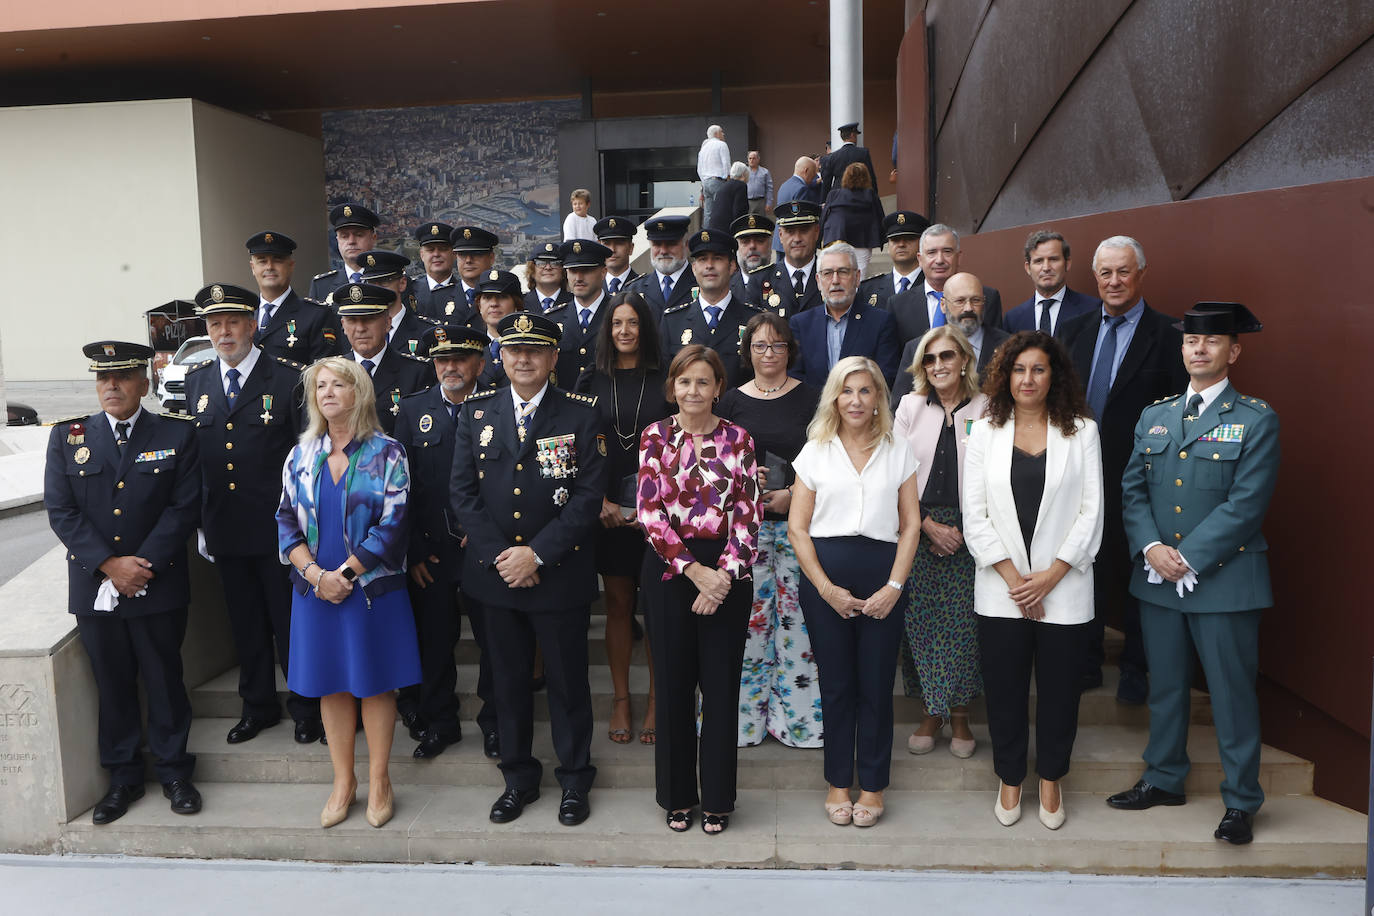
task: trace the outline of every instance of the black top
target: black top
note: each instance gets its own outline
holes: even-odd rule
[[[1034,532],[1045,484],[1046,452],[1042,451],[1037,455],[1031,455],[1014,446],[1011,467],[1011,486],[1027,554],[1029,556]]]
[[[779,456],[790,462],[795,459],[806,442],[806,429],[816,410],[820,395],[820,389],[802,382],[778,398],[768,399],[758,398],[745,394],[738,388],[728,390],[721,398],[714,411],[719,416],[744,428],[753,439],[758,463],[762,467],[769,455]],[[765,520],[785,520],[787,514],[765,511]]]
[[[641,434],[644,428],[675,412],[664,396],[664,370],[616,369],[613,378],[601,372],[593,373],[587,393],[596,397],[607,448],[607,475],[606,498],[619,505],[622,482],[627,475],[635,474],[639,466],[638,448]]]
[[[926,486],[920,497],[922,519],[928,515],[927,507],[934,506],[960,508],[958,452],[956,439],[957,427],[947,414],[946,421],[942,426],[932,460]],[[928,394],[928,404],[943,410],[938,393],[932,389]],[[959,410],[968,405],[970,399],[965,398],[954,410]]]

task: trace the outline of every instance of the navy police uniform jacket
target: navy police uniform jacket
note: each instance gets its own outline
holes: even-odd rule
[[[754,269],[748,276],[748,299],[786,318],[799,312],[822,306],[823,300],[819,289],[814,263],[800,299],[796,296],[791,274],[795,272],[782,258],[773,263]]]
[[[713,332],[710,328],[698,299],[693,299],[665,311],[660,324],[660,338],[664,353],[664,366],[668,365],[676,354],[684,347],[691,344],[702,344],[716,351],[726,368],[726,388],[733,388],[739,384],[749,362],[741,358],[739,347],[744,328],[748,321],[761,311],[759,307],[737,299],[732,295]]]
[[[393,435],[402,400],[406,396],[427,389],[434,379],[433,369],[422,360],[391,348],[385,348],[373,359],[377,363],[372,376],[379,422],[387,436]],[[355,353],[350,349],[347,354],[347,358],[354,359]]]
[[[536,612],[575,608],[590,604],[599,595],[593,541],[605,490],[606,449],[595,398],[573,394],[549,384],[523,443],[518,439],[512,394],[508,388],[469,395],[458,416],[450,491],[458,521],[469,537],[462,573],[462,590],[484,604]],[[530,546],[542,561],[538,586],[509,589],[495,567],[497,555],[511,546]]]
[[[121,456],[106,414],[101,412],[53,426],[46,454],[44,501],[51,527],[66,548],[69,574],[68,610],[76,615],[100,616],[93,607],[103,576],[98,566],[111,556],[139,556],[151,562],[154,575],[143,597],[121,597],[110,615],[129,618],[186,608],[190,600],[186,541],[198,524],[200,496],[200,458],[190,422],[142,410]]]
[[[430,556],[438,557],[455,580],[459,574],[461,559],[461,530],[449,499],[449,489],[453,466],[455,418],[451,418],[441,385],[436,384],[429,389],[403,398],[396,421],[394,437],[406,450],[411,472],[411,485],[408,516],[411,531],[408,555],[410,563],[427,562]]]
[[[418,314],[425,317],[441,321],[451,321],[461,323],[470,312],[459,276],[455,270],[448,284],[431,290],[426,274],[412,280],[411,291],[415,297],[415,307]]]
[[[347,343],[338,318],[332,309],[321,303],[304,300],[292,290],[274,312],[266,327],[258,329],[253,341],[273,357],[282,357],[299,363],[308,364],[326,356],[338,355],[346,349]]]
[[[300,386],[303,364],[260,353],[251,373],[241,382],[241,392],[231,407],[224,392],[219,358],[208,360],[189,368],[186,375],[186,398],[202,461],[201,522],[208,552],[215,556],[278,555],[276,512],[281,498],[283,465],[299,435],[303,393]]]
[[[603,296],[585,331],[581,327],[579,319],[579,306],[574,298],[555,306],[545,314],[559,325],[561,333],[558,359],[555,371],[554,383],[565,390],[578,390],[582,385],[582,377],[591,375],[594,370],[597,337],[608,312],[607,304],[610,298]]]
[[[667,301],[664,300],[659,274],[653,269],[625,286],[625,290],[632,290],[641,294],[649,305],[652,312],[660,313],[674,306],[690,300],[692,289],[698,285],[689,262],[680,275]]]

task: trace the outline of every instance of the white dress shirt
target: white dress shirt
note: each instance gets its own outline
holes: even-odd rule
[[[289,287],[273,300],[267,300],[260,295],[260,304],[258,314],[258,319],[259,327],[264,327],[269,323],[277,308],[281,306],[285,299],[289,296],[291,291]],[[267,313],[264,317],[263,308],[267,308]]]
[[[708,302],[704,293],[699,295],[698,302],[704,318],[710,323],[710,314],[706,310],[708,306],[719,308],[721,312],[717,319],[723,315],[723,311],[728,307],[732,300],[732,293],[727,289],[722,299],[717,302]]]
[[[547,381],[536,394],[526,402],[515,392],[513,385],[509,388],[514,408],[514,415],[518,419],[520,415],[522,402],[527,404],[526,413],[533,413],[540,405],[544,396],[548,389]]]
[[[1050,313],[1050,322],[1051,332],[1057,329],[1066,288],[1062,285],[1058,290],[1043,298],[1038,291],[1036,293],[1036,300],[1034,308],[1034,328],[1039,329],[1044,309],[1049,307]]]
[[[898,491],[901,485],[918,471],[918,463],[907,440],[890,437],[875,448],[862,472],[856,471],[841,441],[838,437],[825,441],[808,441],[792,464],[797,478],[816,494],[809,530],[811,538],[860,536],[895,544],[899,539]]]
[[[141,406],[136,409],[135,413],[125,420],[119,421],[107,412],[105,414],[109,423],[112,434],[117,442],[118,438],[118,432],[116,429],[116,423],[129,423],[129,437],[132,437],[133,430],[141,417],[143,410]]]
[[[703,142],[699,151],[697,167],[699,178],[704,181],[707,177],[727,178],[731,167],[729,148],[725,141],[715,137],[707,137]]]
[[[794,282],[795,274],[797,270],[801,270],[803,274],[802,283],[804,289],[809,282],[811,274],[815,268],[816,264],[816,259],[814,256],[808,263],[800,267],[796,267],[784,259],[780,265],[785,272],[789,282]]]
[[[219,367],[223,388],[227,396],[229,387],[228,372],[231,368],[237,369],[239,373],[239,386],[243,387],[257,362],[260,350],[255,346],[250,348],[248,355],[236,366],[229,366],[223,359],[219,359]]]
[[[443,288],[451,287],[457,283],[457,273],[451,273],[449,277],[442,281],[436,281],[433,277],[426,273],[425,277],[430,291],[432,292],[438,289]]]

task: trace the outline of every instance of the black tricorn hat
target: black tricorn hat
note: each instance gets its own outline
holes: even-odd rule
[[[1186,334],[1229,334],[1254,333],[1262,330],[1263,326],[1257,317],[1244,305],[1236,302],[1197,302],[1194,307],[1185,313],[1183,320],[1173,324],[1174,328]]]

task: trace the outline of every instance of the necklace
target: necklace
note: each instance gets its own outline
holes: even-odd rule
[[[618,397],[619,386],[613,376],[612,383],[615,420],[613,425],[617,437],[621,443],[622,451],[628,451],[638,437],[639,414],[647,379],[647,372],[641,376],[639,395],[631,428],[631,433],[627,435],[621,431],[621,416]]]
[[[755,387],[761,394],[766,395],[772,394],[777,392],[787,385],[787,378],[784,376],[784,380],[777,386],[769,388],[764,388],[760,386],[757,379],[752,380]]]

